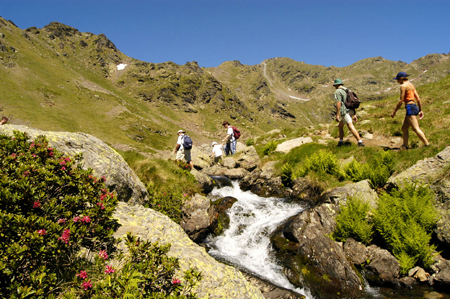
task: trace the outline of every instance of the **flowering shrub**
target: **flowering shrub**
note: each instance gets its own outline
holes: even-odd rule
[[[130,253],[127,255],[120,254],[118,258],[124,266],[117,270],[113,266],[105,264],[108,262],[108,256],[101,252],[95,257],[95,264],[90,266],[86,264],[88,271],[83,270],[76,274],[73,283],[74,287],[62,294],[62,297],[67,299],[80,298],[166,298],[194,299],[198,297],[191,290],[201,278],[200,273],[196,270],[192,269],[185,271],[183,278],[184,282],[174,276],[179,267],[178,259],[166,256],[171,245],[163,245],[161,246],[157,243],[151,243],[148,241],[142,241],[129,233],[125,238],[125,243]]]
[[[81,165],[81,155],[70,159],[49,146],[45,137],[41,136],[31,142],[27,140],[26,133],[15,132],[13,137],[0,135],[0,292],[3,296],[22,298],[29,296],[36,298],[50,298],[60,282],[71,281],[77,272],[75,266],[79,261],[77,254],[82,246],[91,250],[100,250],[111,251],[114,242],[113,233],[119,223],[111,218],[118,200],[105,188],[105,177],[98,179],[92,176],[92,170],[82,170]],[[90,289],[90,282],[86,282],[83,288]],[[79,272],[80,278],[84,277],[83,273]]]

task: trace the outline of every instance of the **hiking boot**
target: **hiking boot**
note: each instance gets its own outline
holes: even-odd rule
[[[358,142],[358,146],[361,147],[365,147],[364,143],[360,142]]]
[[[337,145],[337,147],[339,147],[343,146],[344,142],[343,144],[343,141],[339,141]]]

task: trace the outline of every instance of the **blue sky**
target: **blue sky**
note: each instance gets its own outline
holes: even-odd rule
[[[103,33],[126,55],[140,60],[156,63],[170,61],[180,64],[195,60],[203,67],[215,67],[226,61],[237,60],[244,64],[255,65],[268,58],[287,57],[310,64],[344,67],[365,58],[380,56],[393,61],[401,60],[408,63],[427,54],[450,52],[450,0],[378,0],[341,0],[337,1],[305,0],[123,0],[0,0],[0,16],[14,22],[21,30],[33,26],[41,28],[53,21],[60,22],[75,28],[82,32]]]

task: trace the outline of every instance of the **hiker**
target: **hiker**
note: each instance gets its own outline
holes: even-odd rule
[[[341,79],[336,79],[333,85],[336,89],[335,94],[335,99],[337,103],[336,120],[340,124],[338,125],[339,131],[339,137],[338,148],[344,144],[343,137],[344,139],[344,125],[346,124],[353,135],[358,142],[358,146],[365,146],[359,134],[354,127],[353,120],[356,124],[357,120],[356,111],[348,109],[344,104],[347,97],[347,93],[346,92],[347,88],[342,85],[344,85]]]
[[[7,123],[9,119],[8,118],[4,116],[0,121],[0,125],[3,125]]]
[[[222,140],[222,144],[224,144],[224,150],[226,155],[235,154],[236,150],[236,144],[237,142],[234,136],[233,128],[232,127],[229,123],[228,121],[223,121],[222,125],[227,129],[227,136]]]
[[[406,112],[402,127],[403,136],[403,142],[402,149],[408,149],[409,129],[411,127],[418,137],[425,145],[425,146],[429,146],[429,143],[422,130],[420,129],[417,117],[417,114],[421,120],[424,116],[422,109],[422,104],[420,98],[416,89],[413,84],[409,81],[407,77],[410,76],[404,72],[399,72],[393,80],[397,80],[400,85],[400,99],[390,117],[394,118],[397,111],[401,107],[403,103],[405,104]]]
[[[222,145],[220,145],[216,142],[213,142],[212,145],[212,153],[211,157],[213,160],[213,164],[217,164],[216,163],[220,166],[220,164],[222,157]]]
[[[176,146],[174,150],[174,154],[176,154],[176,160],[183,160],[183,159],[190,165],[190,169],[192,170],[194,166],[191,157],[191,150],[189,149],[185,149],[183,145],[184,142],[183,142],[186,135],[184,130],[179,130],[177,133],[178,137]]]

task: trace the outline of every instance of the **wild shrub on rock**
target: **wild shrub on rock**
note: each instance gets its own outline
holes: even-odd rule
[[[336,218],[336,227],[332,237],[338,241],[344,241],[349,238],[352,238],[362,243],[367,245],[371,242],[373,233],[373,224],[368,221],[370,207],[368,202],[358,198],[349,198],[346,205],[342,206],[340,212]]]
[[[395,257],[399,259],[401,266],[401,272],[404,273],[410,269],[412,265],[418,265],[427,268],[433,263],[433,253],[436,249],[436,245],[430,245],[431,235],[438,219],[436,211],[433,204],[434,196],[430,190],[424,187],[417,187],[414,185],[407,185],[401,190],[394,190],[389,194],[383,194],[378,201],[378,206],[373,215],[375,228],[379,233]]]
[[[0,136],[0,293],[7,297],[24,297],[28,295],[47,298],[57,285],[74,277],[76,269],[73,265],[77,263],[77,253],[82,246],[92,250],[110,250],[114,242],[113,233],[117,227],[117,221],[111,218],[118,200],[105,187],[105,177],[98,179],[92,176],[92,170],[82,170],[80,163],[81,157],[71,158],[65,156],[49,146],[45,137],[41,136],[31,142],[27,141],[26,133],[15,132],[14,137]]]

